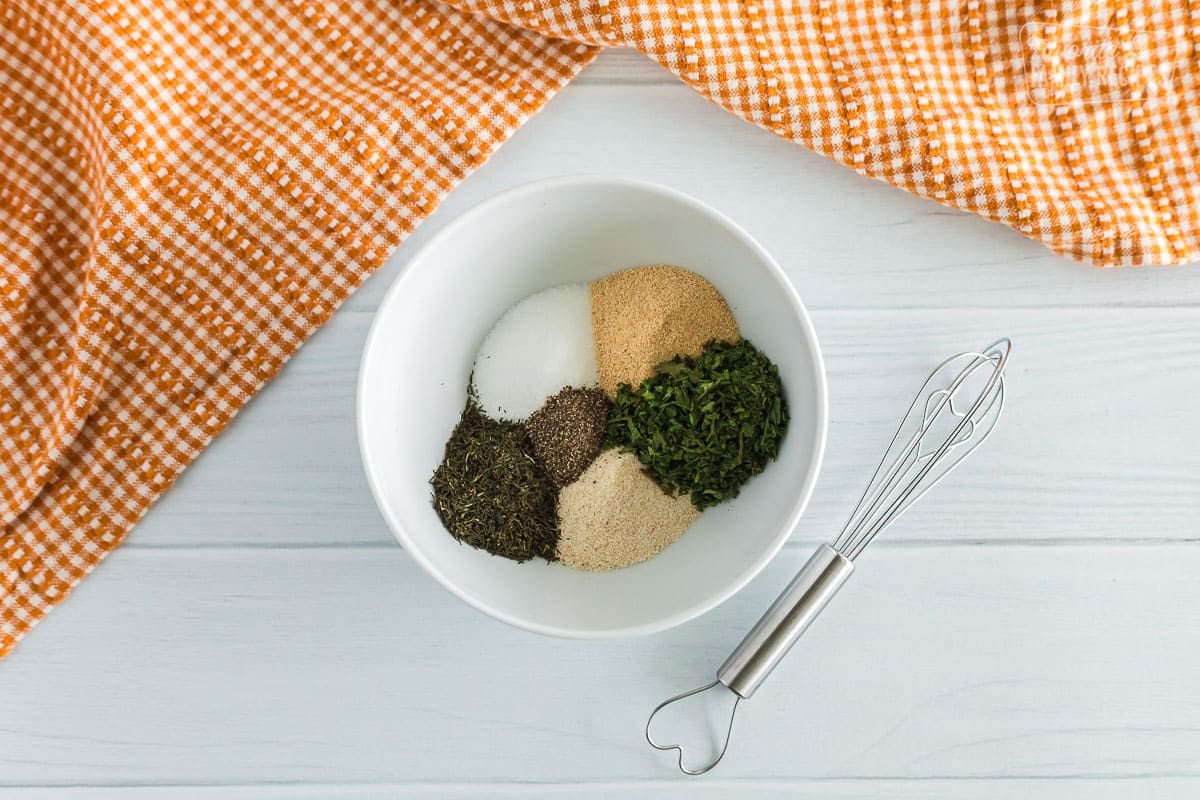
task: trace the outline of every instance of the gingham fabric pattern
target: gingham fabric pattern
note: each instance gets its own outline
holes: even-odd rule
[[[122,539],[148,507],[303,342],[448,192],[595,55],[595,48],[546,37],[426,2],[258,3],[117,0],[104,3],[6,3],[0,10],[0,193],[5,216],[0,231],[0,652],[5,653]]]
[[[670,3],[591,0],[587,3],[463,0],[457,5],[550,35],[601,45],[637,47],[709,98],[748,121],[845,164],[860,173],[1009,226],[1067,256],[1099,266],[1177,264],[1200,260],[1200,179],[1196,179],[1200,135],[1200,4],[1173,0],[827,0]]]
[[[1197,52],[1200,12],[1177,0],[1138,3],[963,0],[656,3],[621,1],[463,0],[450,6],[415,0],[254,3],[249,0],[111,0],[101,3],[11,1],[0,7],[0,553],[0,656],[5,653],[115,546],[192,459],[452,187],[607,45],[636,46],[733,113],[873,177],[1013,227],[1064,254],[1100,265],[1179,263],[1197,259]],[[1118,64],[1121,79],[1081,91],[1070,72],[1097,55]],[[1079,42],[1103,39],[1110,49],[1090,51]]]

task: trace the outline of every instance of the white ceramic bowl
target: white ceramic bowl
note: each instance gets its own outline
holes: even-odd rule
[[[728,218],[692,198],[661,187],[626,179],[571,177],[542,181],[504,192],[459,217],[413,255],[381,304],[366,342],[358,390],[358,426],[361,452],[370,487],[392,532],[416,562],[451,592],[492,617],[539,633],[576,637],[632,636],[667,629],[712,609],[748,583],[780,549],[807,504],[822,460],[827,420],[826,378],[815,334],[802,303],[780,268],[760,246]],[[465,389],[477,347],[504,310],[527,295],[558,284],[593,280],[623,268],[658,263],[684,266],[704,276],[724,294],[745,335],[779,365],[792,418],[778,460],[745,486],[739,498],[705,511],[691,529],[653,560],[609,573],[586,573],[538,560],[518,564],[460,544],[447,533],[432,508],[429,481],[465,402]]]

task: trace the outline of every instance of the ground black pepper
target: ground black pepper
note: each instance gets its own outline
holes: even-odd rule
[[[599,454],[605,438],[610,404],[604,392],[598,388],[585,389],[568,387],[549,398],[525,423],[535,457],[555,487],[560,489],[576,480]]]

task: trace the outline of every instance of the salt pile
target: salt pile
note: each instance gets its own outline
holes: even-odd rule
[[[591,317],[591,301],[588,284],[570,284],[551,288],[525,298],[507,311],[488,334],[477,354],[474,367],[474,382],[480,408],[491,418],[513,421],[523,420],[539,409],[546,400],[564,387],[593,387],[598,381]]]

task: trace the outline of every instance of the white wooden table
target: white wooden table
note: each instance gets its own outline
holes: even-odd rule
[[[1100,271],[1062,260],[1010,231],[865,179],[733,118],[634,53],[607,53],[462,186],[202,456],[118,551],[0,667],[0,798],[267,798],[642,797],[987,798],[1192,798],[1200,795],[1200,346],[1200,268]],[[579,171],[634,176],[676,187],[726,211],[782,262],[813,314],[829,370],[831,421],[825,470],[793,541],[757,580],[723,607],[674,631],[629,642],[547,640],[494,622],[459,602],[413,566],[379,518],[361,473],[354,435],[354,389],[360,349],[374,308],[411,248],[475,202],[523,181]],[[659,699],[705,679],[816,543],[836,530],[916,382],[940,356],[1003,334],[1015,340],[1007,415],[988,446],[873,546],[853,583],[740,717],[730,754],[711,776],[687,780],[641,739],[645,715]]]

